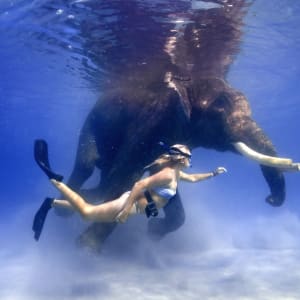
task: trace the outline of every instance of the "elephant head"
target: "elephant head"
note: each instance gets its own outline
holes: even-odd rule
[[[274,206],[280,206],[283,202],[285,198],[285,183],[283,171],[300,171],[300,164],[293,163],[291,159],[282,158],[278,158],[273,144],[263,131],[251,117],[251,109],[245,96],[240,92],[234,89],[227,84],[225,80],[218,78],[199,78],[196,80],[183,80],[175,76],[172,80],[172,84],[181,96],[187,116],[190,120],[189,133],[190,131],[189,142],[192,148],[200,147],[211,148],[221,151],[230,151],[241,154],[259,163],[263,174],[269,186],[271,193],[266,199],[268,203]]]
[[[186,24],[177,26],[175,30],[175,36],[172,40],[174,45],[170,47],[168,53],[177,69],[170,71],[169,84],[179,93],[186,116],[190,121],[189,138],[189,144],[193,147],[202,147],[211,148],[221,151],[230,151],[244,155],[257,161],[260,165],[263,174],[272,193],[265,200],[273,206],[280,206],[285,198],[285,183],[283,171],[292,170],[299,171],[299,164],[295,164],[289,159],[278,159],[273,144],[256,122],[251,118],[251,110],[247,99],[241,92],[234,89],[227,84],[226,77],[231,64],[239,50],[240,40],[242,35],[243,19],[247,11],[248,5],[246,1],[240,0],[221,1],[211,0],[216,6],[207,10],[203,9],[195,10]]]

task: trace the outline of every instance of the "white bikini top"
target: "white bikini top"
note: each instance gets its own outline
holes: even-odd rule
[[[158,195],[163,198],[167,200],[169,200],[176,195],[176,190],[169,188],[159,187],[155,187],[157,188],[153,188],[153,191]]]

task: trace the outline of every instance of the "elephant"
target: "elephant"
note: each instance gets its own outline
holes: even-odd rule
[[[299,170],[299,165],[288,159],[277,158],[275,147],[260,127],[252,118],[248,100],[243,93],[231,87],[226,78],[230,65],[238,52],[243,19],[247,5],[245,0],[209,1],[217,5],[209,9],[196,9],[187,17],[189,22],[175,22],[172,35],[166,35],[163,49],[159,52],[144,58],[142,63],[129,60],[120,73],[120,69],[109,77],[103,88],[101,98],[97,101],[85,120],[80,134],[74,168],[68,181],[69,186],[91,201],[99,200],[106,201],[114,198],[130,188],[143,173],[143,168],[164,151],[158,144],[161,140],[168,144],[185,144],[192,149],[201,147],[240,154],[257,160],[271,192],[266,201],[274,207],[281,206],[285,199],[285,182],[283,173],[285,169]],[[185,214],[179,193],[164,209],[166,217],[149,219],[148,232],[152,238],[160,239],[168,233],[176,230],[185,222]],[[104,241],[115,228],[116,224],[98,224],[94,223],[79,237],[78,242],[100,252]],[[101,170],[101,179],[94,189],[80,190],[85,181],[91,176],[95,168]]]
[[[87,197],[95,200],[101,196],[101,200],[112,199],[129,189],[143,173],[143,167],[150,163],[162,150],[157,144],[162,140],[168,144],[183,143],[188,145],[192,149],[202,147],[248,155],[253,148],[261,153],[255,153],[255,160],[257,155],[261,155],[260,167],[272,193],[265,200],[274,207],[282,205],[285,198],[285,183],[282,168],[299,169],[299,164],[294,164],[287,159],[275,158],[276,152],[271,142],[261,129],[251,117],[251,111],[246,97],[240,92],[234,89],[225,81],[219,78],[203,78],[196,81],[172,78],[171,82],[178,88],[171,88],[169,83],[165,82],[158,86],[146,88],[136,88],[133,96],[127,82],[124,88],[115,89],[111,94],[107,93],[106,97],[97,102],[85,121],[80,137],[75,166],[68,183],[72,188],[77,189],[91,175],[95,167],[101,170],[101,180],[96,189],[81,192]],[[165,218],[150,219],[148,228],[152,238],[160,238],[180,227],[184,222],[185,216],[179,193],[170,204],[165,207]],[[80,237],[79,242],[97,249],[117,224],[94,224]]]

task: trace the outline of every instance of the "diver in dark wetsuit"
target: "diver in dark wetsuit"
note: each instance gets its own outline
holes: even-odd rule
[[[163,207],[176,195],[177,185],[180,180],[184,180],[190,182],[196,182],[210,178],[227,171],[222,167],[217,168],[214,172],[207,173],[189,174],[183,172],[182,169],[189,167],[191,159],[191,153],[187,146],[178,144],[168,147],[165,153],[160,156],[152,163],[144,168],[151,173],[149,176],[141,179],[135,183],[131,191],[126,192],[118,198],[114,200],[96,205],[89,204],[78,194],[61,182],[62,177],[51,170],[48,159],[48,151],[46,142],[42,140],[38,140],[35,144],[35,159],[40,167],[48,177],[52,183],[64,196],[66,200],[50,198],[46,198],[36,214],[33,223],[33,230],[35,233],[35,240],[39,239],[48,211],[53,207],[62,207],[77,211],[84,219],[99,222],[119,222],[124,223],[129,216],[140,213],[145,213],[147,217],[158,215],[158,209]]]

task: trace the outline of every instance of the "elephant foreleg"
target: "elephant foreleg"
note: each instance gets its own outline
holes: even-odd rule
[[[168,204],[164,207],[165,217],[163,218],[153,218],[149,220],[148,227],[148,233],[152,239],[161,239],[167,234],[176,230],[184,223],[185,219],[185,214],[180,195],[179,195],[178,190],[176,196],[170,200]]]
[[[92,130],[87,122],[81,132],[79,140],[75,162],[73,169],[67,184],[73,189],[78,191],[86,180],[91,176],[95,168],[96,163],[99,158],[99,155],[96,143],[96,140]]]
[[[86,229],[79,237],[77,241],[78,246],[82,247],[86,247],[90,250],[95,251],[93,252],[99,253],[101,252],[103,244],[108,237],[113,231],[118,223],[94,223]]]
[[[74,190],[80,193],[80,189],[83,184],[92,174],[95,168],[96,162],[99,158],[98,151],[96,146],[96,142],[91,130],[86,124],[82,130],[79,140],[76,157],[75,164],[73,168],[72,172],[67,183],[68,186]],[[58,215],[63,216],[67,216],[71,214],[70,211],[63,208],[56,207],[55,210]]]

